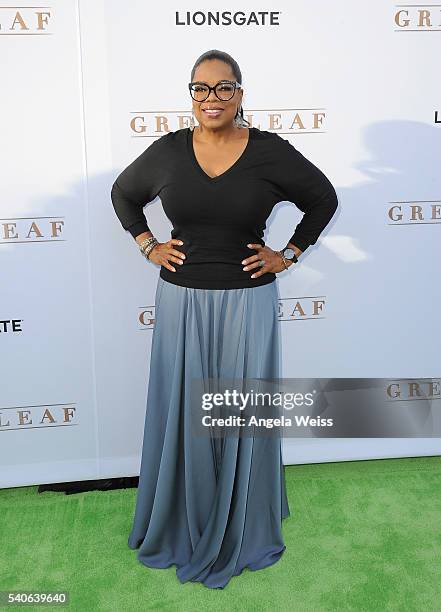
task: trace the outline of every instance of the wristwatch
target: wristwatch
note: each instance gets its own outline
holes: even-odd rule
[[[286,260],[291,261],[294,263],[298,263],[298,259],[293,249],[289,247],[287,247],[280,252],[284,257]]]
[[[290,267],[287,264],[288,260],[292,263],[296,263],[298,260],[297,255],[296,257],[294,250],[291,248],[287,247],[284,249],[277,252],[281,256],[283,264],[286,270]]]

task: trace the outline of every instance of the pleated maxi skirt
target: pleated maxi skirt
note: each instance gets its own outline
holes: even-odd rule
[[[137,559],[150,568],[165,568],[175,564],[177,577],[181,582],[194,581],[211,588],[222,588],[244,569],[257,570],[276,563],[285,549],[282,533],[282,519],[290,515],[286,492],[280,437],[250,436],[246,437],[198,438],[197,444],[191,429],[187,390],[192,378],[272,378],[280,376],[280,342],[278,316],[278,291],[276,282],[250,288],[213,290],[182,287],[158,278],[155,299],[156,319],[152,337],[150,370],[140,473],[133,524],[128,543],[130,549],[138,549]]]

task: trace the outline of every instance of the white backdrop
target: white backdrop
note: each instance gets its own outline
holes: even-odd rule
[[[340,209],[316,245],[308,249],[298,266],[278,276],[284,377],[428,377],[440,380],[440,328],[438,323],[441,199],[439,103],[441,88],[437,75],[441,38],[441,9],[429,5],[405,8],[384,0],[363,3],[347,0],[283,1],[275,6],[257,0],[240,4],[246,20],[253,11],[274,11],[273,24],[244,24],[208,25],[208,12],[220,10],[216,3],[187,3],[102,0],[62,0],[43,8],[27,8],[0,1],[0,48],[3,79],[1,125],[1,291],[0,336],[2,381],[0,403],[1,487],[133,475],[139,472],[158,268],[142,258],[132,237],[122,229],[110,203],[110,188],[118,173],[162,133],[190,125],[191,105],[187,87],[193,62],[206,50],[217,47],[236,57],[243,74],[245,116],[258,128],[278,131],[327,174],[338,192]],[[441,454],[441,439],[306,439],[284,440],[284,462],[291,463]],[[284,246],[302,215],[292,203],[280,203],[270,216],[265,241],[275,249]],[[158,198],[144,209],[151,228],[161,241],[168,239],[171,227]],[[234,2],[221,10],[236,12]]]

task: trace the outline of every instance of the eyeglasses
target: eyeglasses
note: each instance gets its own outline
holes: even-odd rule
[[[209,96],[211,91],[213,91],[218,99],[222,101],[230,100],[234,95],[236,89],[240,88],[241,84],[236,81],[224,80],[220,80],[215,86],[211,87],[207,84],[203,82],[192,82],[188,84],[191,97],[196,101],[201,102],[206,100]]]

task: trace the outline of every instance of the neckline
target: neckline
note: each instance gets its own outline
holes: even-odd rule
[[[241,155],[232,165],[219,175],[211,177],[203,170],[196,157],[193,146],[193,131],[189,128],[187,128],[187,146],[190,157],[197,171],[207,182],[212,183],[219,181],[236,169],[239,164],[245,159],[250,148],[254,127],[248,127],[248,138],[247,143]]]

